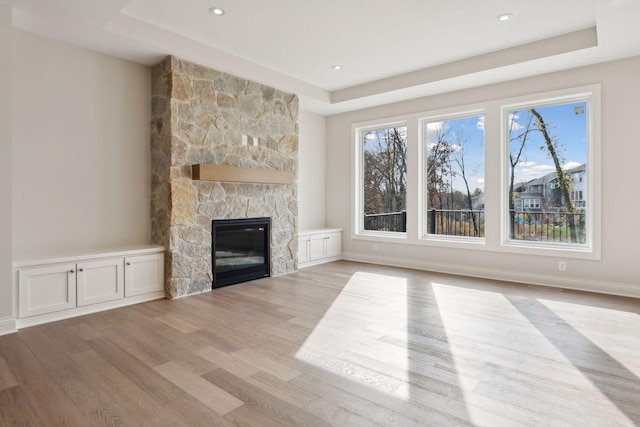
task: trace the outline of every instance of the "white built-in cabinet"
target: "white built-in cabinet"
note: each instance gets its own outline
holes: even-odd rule
[[[93,261],[89,261],[77,264],[76,269],[77,307],[120,299],[124,297],[124,287],[123,260],[119,258],[117,259],[112,259]]]
[[[152,255],[140,256],[133,256],[125,258],[125,297],[130,297],[164,290],[164,259],[156,254]]]
[[[298,267],[303,268],[309,266],[337,260],[341,259],[341,241],[342,233],[341,229],[320,229],[320,230],[301,231],[298,236]]]
[[[34,259],[14,262],[14,267],[17,290],[18,327],[47,322],[164,297],[164,248],[154,246],[142,248],[100,252],[61,258]]]
[[[19,317],[33,316],[76,307],[76,263],[22,269],[18,271],[19,283],[18,297],[19,305]]]

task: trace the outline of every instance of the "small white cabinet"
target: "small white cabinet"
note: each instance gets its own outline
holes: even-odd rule
[[[155,246],[145,248],[89,254],[72,257],[42,259],[14,262],[15,279],[17,283],[18,307],[18,326],[27,326],[140,302],[164,297],[164,248]]]
[[[62,264],[58,265],[41,267],[19,270],[18,274],[19,290],[19,317],[33,316],[67,309],[76,307],[76,264]]]
[[[124,290],[123,263],[121,258],[114,259],[95,261],[89,261],[77,264],[76,282],[77,288],[77,307],[124,298]]]
[[[149,255],[147,256],[135,256],[125,258],[125,297],[129,297],[164,290],[164,282],[163,278],[164,266],[163,258],[156,255]]]
[[[322,229],[316,230],[300,232],[298,238],[298,267],[301,268],[326,262],[334,261],[341,258],[341,229]]]

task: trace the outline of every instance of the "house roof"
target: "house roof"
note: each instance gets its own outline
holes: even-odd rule
[[[557,181],[557,176],[555,171],[554,171],[541,176],[543,177],[536,178],[526,182],[522,182],[514,184],[514,191],[518,192],[522,188],[542,185],[546,185],[552,182]],[[567,170],[568,174],[572,174],[581,172],[585,172],[586,168],[586,164],[582,164],[578,166]],[[533,195],[537,193],[529,193]]]

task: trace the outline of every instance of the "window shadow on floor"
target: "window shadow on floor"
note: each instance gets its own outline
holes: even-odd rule
[[[573,326],[536,298],[526,298],[522,299],[507,297],[511,303],[577,370],[597,388],[601,395],[605,397],[635,425],[640,425],[640,378],[590,340]],[[640,344],[640,331],[636,342]]]

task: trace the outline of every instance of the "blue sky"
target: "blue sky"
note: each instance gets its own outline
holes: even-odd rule
[[[587,155],[587,120],[588,114],[586,101],[540,107],[535,109],[544,119],[551,137],[557,141],[556,145],[564,168],[569,169],[585,163]],[[455,146],[459,146],[458,150],[463,150],[470,189],[480,188],[484,190],[484,116],[475,116],[427,123],[427,146],[432,147],[436,140],[438,132],[445,132],[445,139]],[[530,133],[519,162],[515,169],[516,182],[528,181],[555,171],[553,160],[549,155],[541,132],[536,131]],[[514,118],[512,135],[520,134],[527,124],[530,114],[527,109],[510,111],[510,117]],[[455,190],[466,191],[462,179],[458,176],[452,183]],[[511,143],[510,151],[518,150],[519,142]],[[453,162],[451,167],[459,173],[457,165]]]
[[[466,191],[459,168],[453,158],[463,154],[470,190],[473,191],[477,188],[484,190],[484,116],[471,116],[427,123],[427,148],[431,149],[437,140],[438,134],[444,132],[444,139],[451,144],[455,151],[452,156],[451,166],[458,176],[452,179],[453,190]],[[588,106],[586,102],[576,102],[565,104],[540,107],[535,109],[544,119],[551,137],[555,140],[564,169],[576,167],[586,162],[587,154],[587,128]],[[555,171],[553,160],[549,155],[541,131],[530,132],[518,164],[515,169],[515,182],[526,182]],[[509,115],[513,118],[512,136],[520,134],[527,125],[530,115],[527,109],[509,111]],[[379,132],[369,132],[365,138],[365,146],[369,141],[374,142]],[[518,150],[520,143],[515,141],[509,145],[511,153]]]

